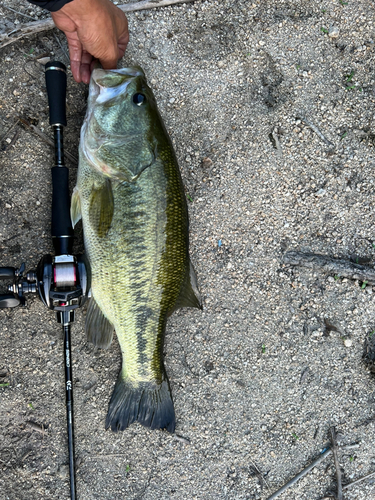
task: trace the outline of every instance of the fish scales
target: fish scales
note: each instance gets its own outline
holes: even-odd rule
[[[87,338],[100,347],[108,347],[115,329],[122,352],[122,368],[111,399],[106,425],[116,431],[124,429],[135,420],[151,428],[165,428],[173,433],[175,422],[173,404],[168,380],[163,363],[163,346],[167,317],[175,308],[183,306],[201,307],[201,301],[189,255],[188,220],[187,206],[180,174],[171,143],[158,113],[153,95],[146,83],[143,72],[138,68],[108,71],[94,70],[91,83],[87,115],[81,132],[80,159],[77,183],[72,199],[72,217],[74,224],[82,216],[85,248],[90,263],[92,297],[89,304],[86,325]],[[141,105],[133,101],[143,99]]]
[[[160,378],[159,367],[153,363],[154,346],[156,342],[161,345],[165,314],[173,305],[179,293],[188,257],[185,245],[166,245],[166,238],[181,239],[180,229],[187,226],[186,212],[181,201],[170,214],[170,221],[164,206],[167,186],[165,181],[164,168],[146,170],[135,184],[119,185],[115,192],[115,210],[112,225],[104,242],[98,237],[94,226],[86,225],[85,236],[86,248],[91,260],[102,262],[100,267],[92,266],[92,287],[97,304],[114,326],[122,348],[124,359],[123,373],[136,382],[143,380],[152,380],[156,377]],[[89,200],[82,209],[82,213],[89,213]],[[116,296],[111,296],[107,290],[115,290]],[[120,225],[122,230],[120,235],[115,231]],[[161,168],[169,164],[160,164]]]

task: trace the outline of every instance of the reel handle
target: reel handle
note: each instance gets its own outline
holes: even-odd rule
[[[36,292],[35,275],[33,271],[29,271],[24,277],[25,265],[23,262],[19,268],[9,267],[0,267],[0,280],[8,281],[12,281],[12,284],[7,286],[7,290],[13,293],[4,294],[0,294],[0,309],[11,308],[21,305],[25,305],[25,300],[24,293],[32,292]]]
[[[11,308],[16,307],[21,304],[21,300],[14,294],[0,294],[0,309]]]
[[[19,305],[21,301],[14,293],[9,294],[0,294],[0,309],[15,307]],[[0,280],[10,280],[14,281],[15,277],[16,277],[17,269],[13,267],[0,267]]]
[[[0,280],[12,280],[15,278],[17,269],[13,267],[1,267],[0,270]]]

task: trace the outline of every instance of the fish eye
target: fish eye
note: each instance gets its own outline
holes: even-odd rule
[[[137,105],[137,106],[141,106],[141,105],[145,104],[146,100],[146,96],[144,94],[140,93],[137,93],[133,95],[133,103]]]

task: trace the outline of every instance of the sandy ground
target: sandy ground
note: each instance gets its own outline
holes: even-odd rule
[[[358,282],[302,268],[290,268],[281,263],[286,250],[312,251],[335,257],[374,260],[375,240],[373,225],[374,190],[375,8],[368,0],[298,0],[294,1],[198,0],[194,3],[128,15],[131,40],[121,66],[140,64],[146,72],[177,153],[189,201],[192,256],[204,301],[204,311],[180,310],[168,321],[165,354],[177,415],[176,436],[135,425],[118,434],[103,430],[106,412],[121,361],[117,340],[108,351],[95,350],[83,337],[85,309],[79,311],[73,329],[73,358],[78,499],[83,500],[265,499],[309,463],[329,444],[328,429],[335,424],[343,444],[359,443],[357,450],[339,454],[345,484],[375,470],[374,434],[375,416],[374,379],[362,359],[365,342],[375,328],[373,288]],[[62,335],[53,315],[35,296],[30,298],[25,309],[1,310],[0,403],[0,500],[69,499],[65,416]],[[53,248],[49,237],[52,149],[32,133],[16,124],[18,115],[30,120],[51,137],[43,70],[37,59],[46,55],[67,62],[64,36],[55,31],[29,37],[2,50],[0,62],[0,128],[1,138],[0,247],[1,265],[32,268]],[[318,500],[335,487],[335,471],[332,456],[281,496],[280,500]],[[68,76],[66,150],[77,156],[79,130],[85,113],[87,86],[77,84]],[[344,492],[345,500],[370,500],[375,498],[375,482],[367,481]],[[2,7],[1,28],[29,20]],[[2,2],[35,18],[46,14],[24,2]],[[77,169],[67,159],[73,187]],[[77,231],[76,251],[82,251],[82,233]],[[45,426],[44,434],[29,426],[29,421]],[[301,117],[323,134],[324,140]]]

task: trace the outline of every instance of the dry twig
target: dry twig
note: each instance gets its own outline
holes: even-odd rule
[[[277,134],[278,130],[277,127],[275,127],[272,132],[272,137],[275,143],[276,148],[278,156],[279,156],[281,159],[283,155],[281,145]]]
[[[19,129],[17,129],[15,133],[9,143],[5,144],[1,149],[3,151],[5,151],[15,144],[18,138],[20,133]]]
[[[349,488],[375,476],[375,471],[373,472],[368,474],[359,478],[360,479],[355,480],[352,482],[342,486],[342,489],[345,490],[349,489]],[[322,498],[319,500],[327,500],[330,498],[334,497],[334,494],[330,492],[331,493],[328,493]]]
[[[39,21],[31,22],[26,24],[20,25],[15,29],[5,31],[0,33],[0,49],[27,36],[50,30],[54,28],[55,26],[51,18]],[[126,4],[118,6],[118,7],[125,12],[131,12],[161,7],[183,3],[188,3],[196,0],[144,0],[139,2]]]
[[[332,453],[332,449],[328,448],[316,459],[298,474],[273,494],[266,500],[274,500],[282,493],[287,489],[294,484],[316,466],[322,462],[326,457]],[[359,447],[358,443],[353,445],[342,446],[341,449],[346,450],[354,449]]]
[[[38,424],[34,422],[30,421],[26,421],[26,425],[30,428],[34,430],[43,434],[45,434],[46,431],[43,424],[41,425]]]
[[[335,465],[337,482],[337,500],[343,500],[342,485],[342,477],[341,470],[338,457],[338,451],[337,436],[336,431],[334,427],[331,427],[330,432],[331,433],[332,451]]]
[[[1,4],[0,8],[6,9],[24,17],[31,19],[34,21],[37,21],[37,19],[33,17],[28,15],[28,14],[23,13],[16,10],[3,4]]]
[[[319,269],[334,275],[364,282],[369,285],[375,285],[375,271],[370,267],[358,264],[342,259],[335,259],[327,256],[316,254],[291,251],[284,254],[283,261],[286,264],[305,267],[313,269]]]
[[[51,139],[45,134],[37,127],[29,122],[23,118],[19,117],[19,121],[28,128],[41,138],[43,141],[54,148],[56,146],[55,145],[52,139]],[[76,157],[70,153],[66,151],[64,151],[64,155],[72,162],[74,166],[78,166],[78,161]]]
[[[60,41],[58,37],[54,31],[54,37],[63,53],[67,63],[68,65],[70,62],[70,60],[69,55],[67,51]]]
[[[316,126],[305,117],[305,116],[301,114],[296,116],[299,119],[307,125],[312,131],[316,133],[321,140],[331,148],[335,147],[335,145],[327,139],[317,126]]]
[[[375,471],[373,472],[368,474],[348,484],[344,485],[343,486],[343,490],[349,489],[351,487],[361,482],[374,476],[375,476]]]
[[[273,500],[277,498],[283,492],[294,484],[300,479],[306,475],[311,470],[316,466],[322,462],[326,457],[332,453],[332,449],[328,449],[325,451],[316,459],[298,474],[287,483],[282,486],[282,487],[269,497],[268,496],[267,500]]]
[[[179,435],[175,434],[173,435],[175,440],[179,441],[187,445],[190,445],[191,443],[189,439]]]
[[[249,460],[252,465],[250,466],[250,470],[254,472],[257,477],[261,487],[262,490],[263,488],[264,483],[269,491],[271,489],[265,477],[265,474],[261,472],[255,463],[250,459]]]
[[[0,139],[0,146],[3,141],[10,133],[10,132],[14,130],[14,128],[18,125],[18,121],[16,119],[15,121]]]

